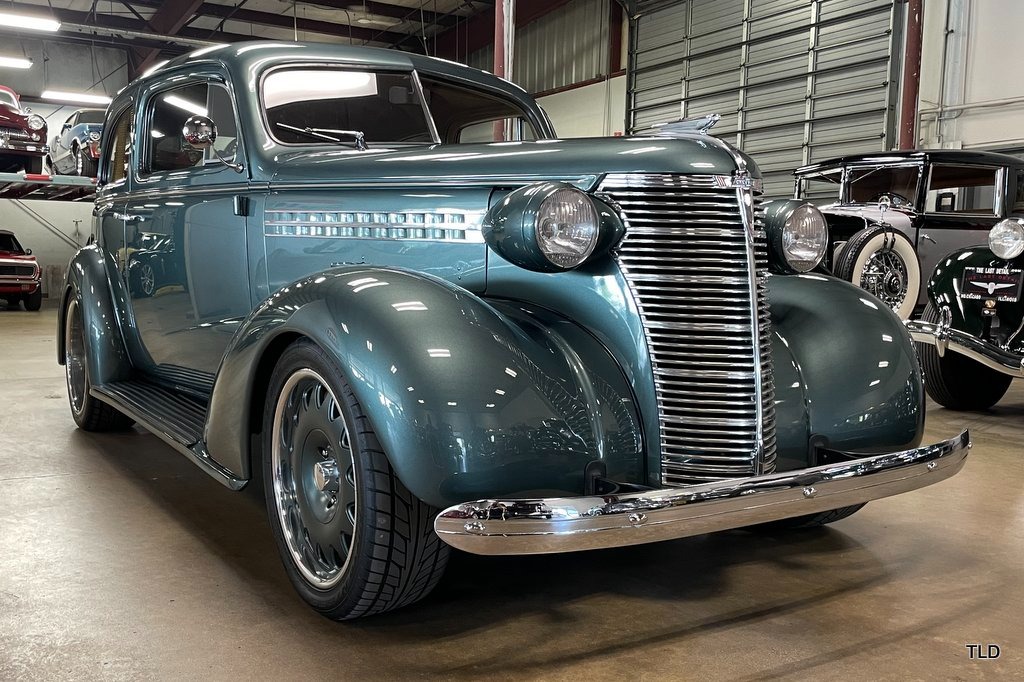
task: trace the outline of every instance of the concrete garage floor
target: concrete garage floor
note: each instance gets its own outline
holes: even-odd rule
[[[965,679],[1019,675],[1024,668],[1024,451],[1024,381],[989,414],[958,414],[929,405],[927,439],[936,440],[969,425],[976,446],[964,471],[954,479],[916,493],[878,502],[828,530],[775,535],[732,532],[622,550],[532,558],[455,557],[440,588],[425,602],[399,613],[348,624],[331,623],[307,609],[293,593],[281,569],[258,494],[229,492],[152,436],[142,432],[97,436],[75,430],[66,402],[62,369],[54,361],[54,311],[0,311],[0,679],[278,678],[337,679],[479,678],[496,679]],[[1000,646],[998,660],[969,660],[968,643]]]

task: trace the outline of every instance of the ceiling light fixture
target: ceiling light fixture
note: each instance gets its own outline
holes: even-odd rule
[[[33,64],[31,60],[23,58],[0,56],[0,67],[14,68],[19,69],[29,69]]]
[[[61,26],[60,22],[50,18],[13,13],[0,11],[0,25],[6,26],[10,28],[18,28],[51,32],[57,31]]]
[[[46,90],[39,96],[43,99],[77,103],[98,104],[109,104],[111,101],[111,97],[104,95],[97,95],[85,93],[79,93],[60,91]]]

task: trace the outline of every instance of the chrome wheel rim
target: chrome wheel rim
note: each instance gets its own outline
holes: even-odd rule
[[[72,300],[68,306],[65,322],[65,358],[66,380],[71,408],[75,415],[81,414],[84,405],[87,388],[87,381],[83,324],[77,301]]]
[[[881,249],[871,254],[864,266],[859,283],[860,287],[871,293],[882,301],[893,310],[899,310],[906,298],[908,292],[909,280],[907,266],[902,257],[892,249]]]
[[[278,520],[290,555],[296,567],[308,583],[319,589],[327,589],[340,582],[347,569],[356,535],[357,503],[354,460],[347,426],[336,397],[326,381],[312,369],[304,368],[291,373],[278,395],[274,411],[271,453],[271,473]]]
[[[155,273],[152,267],[145,263],[140,270],[140,285],[143,292],[147,295],[152,295],[155,289]]]

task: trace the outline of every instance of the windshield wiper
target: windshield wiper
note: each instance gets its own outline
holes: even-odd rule
[[[318,139],[322,139],[341,144],[345,144],[345,141],[329,134],[340,135],[347,135],[354,137],[354,145],[357,150],[366,150],[365,136],[362,131],[305,127],[300,127],[276,121],[275,125],[293,131],[305,134]]]

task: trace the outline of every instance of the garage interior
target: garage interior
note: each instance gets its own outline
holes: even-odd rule
[[[796,533],[728,532],[629,548],[537,557],[480,557],[456,552],[438,589],[425,600],[399,612],[343,624],[323,619],[295,596],[279,563],[260,491],[231,495],[153,435],[139,428],[122,434],[86,434],[69,417],[63,368],[56,363],[57,305],[68,261],[92,236],[92,189],[80,179],[0,175],[0,224],[34,252],[42,272],[43,310],[0,307],[0,679],[86,679],[334,677],[345,679],[612,679],[624,676],[671,679],[972,679],[1011,676],[1024,669],[1023,585],[1018,572],[1024,557],[1024,383],[1015,382],[999,404],[985,412],[957,412],[928,401],[925,443],[971,428],[974,449],[962,474],[939,485],[877,502],[833,526]],[[165,60],[206,46],[256,39],[313,41],[384,47],[437,56],[501,74],[536,96],[562,138],[631,135],[679,118],[722,114],[713,133],[754,157],[765,175],[764,196],[792,197],[794,168],[839,156],[914,147],[996,151],[1023,156],[1024,79],[1007,74],[1006,61],[1024,27],[1024,6],[1015,0],[702,0],[619,2],[612,0],[388,0],[379,2],[24,0],[0,5],[2,13],[52,17],[61,28],[45,33],[1,20],[2,53],[28,67],[0,67],[0,80],[47,121],[51,137],[78,107],[103,105],[131,80]],[[997,646],[998,657],[976,657],[968,645]]]

